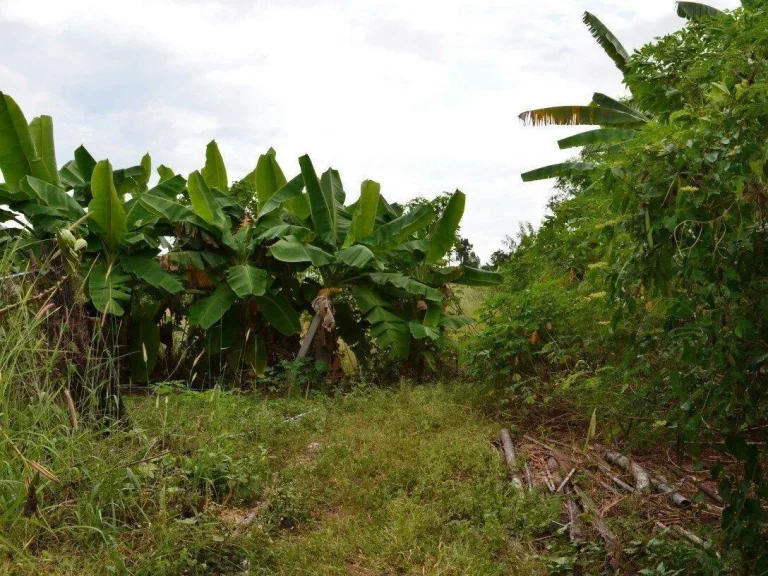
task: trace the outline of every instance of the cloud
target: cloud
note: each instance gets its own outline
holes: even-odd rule
[[[115,165],[134,165],[148,149],[155,160],[185,174],[203,165],[205,144],[215,137],[222,150],[232,179],[251,171],[259,154],[274,145],[287,175],[298,173],[297,156],[310,152],[317,167],[332,165],[340,170],[350,197],[354,197],[363,178],[380,180],[384,195],[394,202],[460,188],[469,195],[463,230],[485,259],[524,221],[541,221],[552,183],[522,184],[520,172],[569,157],[555,142],[575,129],[521,127],[516,114],[531,107],[588,102],[594,90],[621,95],[621,76],[580,22],[583,9],[594,12],[631,48],[682,25],[671,0],[509,0],[484,3],[452,0],[391,0],[383,2],[340,0],[178,1],[0,0],[0,89],[14,96],[29,117],[46,112],[54,117],[59,162],[65,162],[81,142],[98,158],[109,157]],[[710,1],[721,8],[736,4],[728,0]]]

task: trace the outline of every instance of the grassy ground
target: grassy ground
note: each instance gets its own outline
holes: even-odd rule
[[[547,565],[532,541],[560,518],[559,501],[514,495],[493,441],[499,428],[467,405],[466,387],[450,386],[404,387],[396,391],[361,390],[336,399],[275,400],[210,392],[201,394],[177,393],[129,401],[133,428],[103,438],[75,431],[40,456],[60,483],[36,478],[39,515],[27,518],[20,514],[3,516],[0,564],[1,574],[318,574],[545,574]],[[15,486],[18,501],[26,499],[24,486]],[[2,487],[7,500],[15,488],[9,482]]]

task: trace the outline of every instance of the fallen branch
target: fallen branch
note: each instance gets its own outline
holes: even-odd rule
[[[689,541],[694,544],[698,546],[706,549],[708,546],[706,542],[699,537],[693,533],[685,529],[678,525],[673,525],[669,527],[658,521],[654,523],[658,527],[665,530],[670,530],[676,533]]]
[[[569,538],[571,542],[576,542],[583,539],[583,529],[578,504],[572,497],[566,498],[566,508],[569,518]],[[559,473],[559,463],[555,458],[550,456],[547,460],[547,469],[546,467],[547,476],[550,477],[550,470],[552,481],[552,492],[557,493],[565,486],[575,469],[568,476],[564,481]],[[558,488],[554,490],[554,482],[559,484]],[[566,492],[571,492],[570,488],[566,488]]]
[[[621,561],[621,553],[616,536],[611,532],[598,508],[587,494],[577,485],[573,483],[573,490],[579,498],[585,513],[589,514],[605,545],[607,554],[609,558],[611,566],[616,570],[620,569]]]
[[[650,491],[651,481],[650,477],[643,467],[632,461],[621,453],[611,450],[599,445],[595,445],[595,450],[599,452],[608,461],[622,468],[627,471],[631,472],[635,480],[635,490],[641,493]]]
[[[595,448],[598,452],[602,452],[604,458],[610,462],[616,464],[624,469],[632,472],[636,480],[636,490],[641,491],[646,491],[646,489],[640,490],[639,485],[647,480],[648,484],[654,488],[659,493],[666,494],[669,500],[676,506],[682,508],[687,508],[692,504],[684,495],[670,487],[666,479],[660,475],[651,475],[641,466],[620,453],[607,449],[601,446],[596,445]]]
[[[576,468],[572,468],[571,470],[566,477],[562,481],[558,487],[555,491],[555,493],[560,493],[570,480],[574,474],[576,470]]]
[[[518,470],[514,448],[510,434],[507,429],[501,429],[501,438],[504,456],[511,475],[513,485],[518,489],[522,489],[523,486],[522,481],[518,473]]]
[[[720,495],[709,488],[701,482],[690,478],[683,470],[676,467],[668,467],[675,475],[694,486],[712,500],[723,507],[724,501]]]
[[[667,495],[670,501],[677,506],[681,508],[686,508],[691,506],[691,502],[686,497],[669,486],[666,480],[663,476],[658,475],[652,477],[651,480],[656,490]]]
[[[524,464],[524,468],[526,476],[527,484],[529,492],[534,490],[533,489],[533,484],[531,472],[527,462]]]

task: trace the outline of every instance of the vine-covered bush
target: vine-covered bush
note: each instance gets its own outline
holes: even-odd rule
[[[713,468],[726,506],[721,522],[733,555],[739,555],[745,574],[768,573],[768,480],[764,476],[768,427],[768,274],[766,214],[768,195],[768,1],[754,0],[730,13],[684,3],[679,12],[693,18],[683,30],[652,42],[631,55],[589,15],[584,20],[623,73],[631,97],[622,102],[597,93],[591,106],[551,108],[526,112],[520,117],[535,124],[592,124],[598,128],[560,141],[560,147],[587,146],[577,160],[524,173],[524,181],[559,176],[568,194],[552,204],[552,215],[539,231],[523,239],[505,267],[504,293],[489,302],[485,315],[487,326],[476,341],[478,359],[494,368],[493,377],[522,379],[535,373],[539,385],[554,368],[564,371],[558,381],[572,382],[580,367],[558,361],[576,356],[591,367],[590,383],[604,386],[621,381],[625,422],[649,411],[655,430],[674,436],[679,450],[713,445],[739,464]],[[541,385],[531,393],[542,395]]]

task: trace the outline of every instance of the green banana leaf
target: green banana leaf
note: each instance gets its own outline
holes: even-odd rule
[[[276,259],[282,262],[294,263],[301,262],[309,262],[318,267],[334,263],[334,256],[310,244],[299,242],[293,242],[285,240],[280,240],[269,248],[270,254]]]
[[[212,188],[216,188],[223,192],[228,191],[228,184],[227,173],[221,153],[215,140],[213,140],[206,146],[206,160],[204,168],[200,172],[202,177],[207,185]]]
[[[122,304],[131,300],[130,276],[121,272],[118,267],[108,267],[102,262],[98,262],[92,268],[88,276],[88,293],[96,309],[105,314],[110,314],[121,317],[125,311]]]
[[[157,168],[157,172],[159,176],[159,183],[162,183],[175,177],[176,175],[174,171],[170,168],[162,164]]]
[[[453,246],[456,239],[456,234],[464,213],[466,197],[463,193],[457,190],[451,197],[440,219],[437,223],[432,232],[430,240],[430,247],[426,257],[426,264],[437,264]]]
[[[135,383],[147,383],[157,363],[160,341],[160,334],[158,325],[149,311],[142,311],[138,318],[132,320],[129,342],[131,375]]]
[[[277,330],[287,336],[291,336],[301,331],[301,324],[299,315],[294,309],[287,298],[282,294],[273,294],[267,293],[262,296],[257,296],[256,300],[259,307],[267,321]]]
[[[20,181],[25,176],[31,176],[50,183],[52,180],[42,160],[37,154],[30,129],[20,108],[11,97],[0,92],[0,166],[6,185],[11,192],[18,190]]]
[[[337,228],[335,202],[330,189],[328,194],[320,185],[313,165],[308,155],[298,158],[309,200],[310,214],[315,230],[319,237],[334,246],[337,246]]]
[[[265,206],[275,193],[286,185],[287,181],[276,159],[276,154],[274,150],[270,148],[268,152],[260,156],[258,160],[255,172],[255,181],[258,204],[260,207]]]
[[[528,182],[545,179],[569,176],[578,172],[589,172],[595,170],[595,165],[591,163],[575,162],[566,162],[547,166],[521,174],[522,182]]]
[[[428,338],[434,341],[440,339],[440,332],[439,328],[427,326],[413,319],[409,324],[409,329],[414,338],[419,339],[423,339]]]
[[[320,185],[325,197],[330,197],[334,199],[335,204],[343,207],[346,199],[346,195],[338,171],[330,168],[325,172],[323,173],[320,179]]]
[[[551,125],[568,126],[591,125],[626,124],[636,124],[646,121],[637,115],[617,110],[595,106],[559,106],[526,111],[520,114],[519,118],[527,125],[546,126]]]
[[[423,297],[428,300],[441,302],[445,297],[439,291],[424,284],[407,277],[399,273],[372,273],[368,275],[374,283],[384,285],[391,285],[401,289],[410,294]]]
[[[243,264],[229,268],[227,281],[234,292],[241,298],[245,298],[251,296],[262,296],[266,291],[268,278],[267,271],[262,269],[256,268],[247,264]]]
[[[189,314],[189,321],[191,325],[201,327],[207,330],[222,318],[227,311],[237,299],[237,295],[231,289],[228,284],[222,283],[216,289],[212,295],[208,297],[197,301],[190,307]]]
[[[175,277],[163,269],[161,263],[156,257],[150,256],[123,256],[120,260],[120,264],[123,269],[156,288],[175,294],[182,292],[184,288],[183,284]]]
[[[369,248],[360,244],[345,248],[335,254],[336,261],[340,262],[352,267],[359,268],[366,268],[370,263],[375,261],[375,256]]]
[[[677,4],[677,14],[682,18],[693,19],[705,16],[716,16],[724,13],[720,10],[715,8],[698,2],[687,2],[679,1]]]
[[[30,125],[30,130],[37,154],[42,161],[50,177],[50,183],[56,186],[61,186],[55,154],[53,123],[52,118],[46,115],[42,115],[33,119]]]
[[[90,221],[95,222],[101,231],[104,242],[108,250],[112,253],[116,250],[121,239],[127,232],[127,220],[125,210],[117,194],[113,180],[113,172],[109,161],[104,160],[97,163],[93,171],[91,179],[91,190],[93,198],[89,204]]]
[[[272,194],[267,200],[263,202],[259,200],[260,209],[258,215],[260,218],[280,208],[284,203],[301,197],[304,186],[304,180],[302,175],[300,174],[282,186]]]
[[[200,172],[196,171],[189,174],[187,182],[187,188],[192,206],[194,212],[208,224],[219,228],[228,230],[229,228],[226,221],[226,217],[221,210],[205,179]]]
[[[85,212],[79,204],[73,198],[60,188],[49,183],[30,176],[25,176],[20,182],[20,190],[29,197],[35,199],[42,204],[55,210],[65,217],[74,221],[85,215]]]
[[[351,246],[355,240],[365,238],[369,236],[373,233],[380,199],[380,191],[381,187],[379,183],[371,180],[364,180],[361,185],[361,195],[355,207],[352,211],[353,216],[349,231],[345,240],[344,247]]]
[[[589,12],[585,12],[583,18],[584,23],[598,43],[621,71],[625,71],[629,55],[621,43],[605,25],[595,16]]]
[[[560,149],[565,149],[584,146],[625,141],[634,138],[637,133],[635,130],[604,128],[597,129],[584,132],[559,140],[558,143]]]
[[[435,213],[431,207],[427,206],[420,206],[415,209],[385,224],[378,226],[371,235],[360,240],[360,242],[371,245],[381,247],[386,247],[395,246],[402,242],[409,237],[415,232],[424,228],[431,224],[435,217]]]

